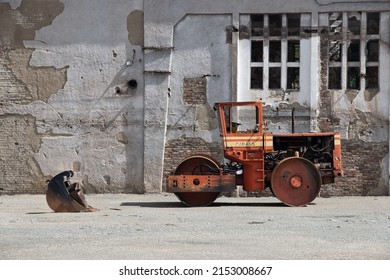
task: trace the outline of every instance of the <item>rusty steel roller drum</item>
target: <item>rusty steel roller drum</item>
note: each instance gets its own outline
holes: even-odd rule
[[[271,185],[272,191],[277,198],[285,204],[289,206],[305,206],[314,200],[317,196],[320,190],[321,184],[321,177],[320,173],[313,163],[305,158],[297,157],[292,157],[282,160],[274,169],[271,176]]]
[[[174,175],[208,175],[219,174],[219,166],[218,162],[211,157],[206,155],[194,155],[185,159],[176,169]],[[175,194],[179,199],[182,202],[186,205],[192,207],[207,206],[213,203],[219,196],[220,192],[175,192]]]

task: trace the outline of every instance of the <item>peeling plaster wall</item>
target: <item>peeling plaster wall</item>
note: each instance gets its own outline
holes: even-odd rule
[[[324,188],[324,193],[328,193],[343,195],[389,195],[389,163],[388,159],[389,151],[389,101],[390,87],[388,82],[390,66],[390,12],[381,13],[380,48],[379,90],[327,90],[327,67],[327,33],[322,33],[321,38],[321,72],[318,122],[320,131],[328,131],[335,130],[341,132],[342,136],[343,157],[345,173],[345,177],[337,180],[335,184],[330,185]]]
[[[114,4],[104,1],[37,0],[9,1],[2,0],[0,4],[0,74],[0,116],[6,131],[16,130],[1,136],[8,146],[1,148],[2,167],[0,174],[0,182],[10,182],[12,175],[8,169],[26,176],[15,177],[15,183],[0,186],[1,193],[42,192],[46,189],[45,180],[65,170],[75,170],[75,180],[82,180],[87,190],[91,192],[144,192],[143,181],[143,92],[144,88],[143,67],[143,1],[116,0]],[[8,147],[17,142],[19,149]],[[16,124],[28,122],[28,126]]]
[[[158,192],[162,189],[164,161],[164,150],[166,149],[167,157],[170,152],[170,140],[183,137],[189,139],[186,143],[191,147],[191,139],[204,138],[208,143],[219,141],[215,114],[212,110],[213,103],[218,100],[229,100],[231,92],[230,87],[230,72],[225,70],[230,68],[230,44],[226,42],[226,27],[231,24],[231,16],[227,15],[212,16],[192,15],[185,15],[172,26],[172,42],[161,46],[159,42],[151,40],[150,35],[146,31],[145,46],[151,50],[146,52],[145,65],[147,84],[145,91],[145,171],[144,176],[145,188],[151,191]],[[183,98],[183,91],[188,91],[189,96],[199,89],[199,83],[193,84],[187,80],[200,80],[202,100],[189,101]],[[175,163],[180,162],[188,153],[174,159]],[[158,39],[158,35],[152,37]],[[153,85],[149,89],[149,83]],[[203,31],[208,28],[208,32]]]
[[[31,103],[40,104],[46,102],[51,94],[63,88],[66,80],[66,67],[59,69],[52,67],[41,68],[28,65],[34,49],[24,48],[23,41],[34,39],[37,30],[52,23],[55,17],[62,13],[64,6],[58,1],[29,1],[25,2],[13,3],[12,8],[9,3],[0,3],[0,117],[1,136],[0,161],[0,193],[41,193],[45,191],[45,181],[48,177],[43,172],[35,157],[41,147],[42,138],[38,131],[36,114],[24,109]]]
[[[232,79],[236,74],[239,80],[228,84],[232,86],[226,96],[208,96],[208,103],[228,97],[234,100],[257,100],[261,98],[266,104],[264,115],[268,122],[268,129],[274,133],[291,132],[291,116],[292,108],[296,109],[295,131],[342,131],[343,154],[348,158],[344,160],[345,177],[333,184],[325,187],[321,195],[370,195],[374,194],[389,195],[388,173],[389,165],[387,160],[389,138],[388,85],[384,85],[388,79],[389,57],[388,30],[382,30],[384,43],[380,47],[384,59],[381,63],[382,80],[380,93],[360,92],[351,104],[351,94],[347,92],[330,92],[324,87],[325,81],[323,75],[327,74],[327,66],[323,64],[325,58],[322,53],[321,36],[315,32],[308,34],[307,39],[301,41],[301,62],[310,66],[301,70],[301,89],[297,92],[282,92],[274,91],[255,93],[249,90],[249,70],[250,48],[246,26],[249,20],[248,14],[297,13],[307,14],[306,25],[314,30],[320,26],[319,13],[338,11],[390,11],[390,2],[348,1],[277,1],[269,2],[243,1],[238,4],[233,1],[207,1],[145,0],[145,45],[165,49],[154,53],[150,62],[145,66],[165,74],[166,83],[160,85],[160,90],[149,93],[146,89],[145,96],[159,92],[164,109],[160,112],[167,123],[166,140],[153,142],[154,148],[159,149],[165,144],[166,155],[160,154],[157,161],[161,163],[165,156],[167,168],[174,169],[175,164],[170,165],[172,160],[180,161],[186,153],[182,143],[191,146],[188,136],[201,137],[210,146],[219,139],[215,128],[209,127],[208,132],[202,132],[197,125],[196,112],[199,104],[194,104],[191,108],[177,101],[185,97],[186,85],[180,84],[179,73],[184,75],[198,68],[198,63],[187,62],[187,57],[181,58],[182,64],[178,64],[180,51],[176,49],[178,42],[175,31],[189,17],[209,15],[212,19],[222,15],[230,15],[232,30],[239,30],[238,42],[233,41],[234,36],[226,37],[239,47],[236,61],[231,48],[231,66],[224,72],[230,72]],[[195,40],[190,52],[198,52],[198,41],[211,30],[211,26],[203,28],[203,34],[191,33]],[[174,141],[185,137],[180,146],[183,152],[174,159],[170,155]],[[195,22],[187,28],[189,32],[201,25]],[[150,184],[157,187],[161,174]],[[198,53],[200,63],[207,52]],[[145,103],[146,117],[152,109]],[[351,189],[347,183],[356,176]],[[197,75],[187,75],[187,78],[197,78]],[[203,115],[204,119],[212,118],[211,115]],[[192,38],[183,38],[190,43]],[[165,131],[161,125],[161,135]],[[377,175],[365,177],[370,173]],[[378,157],[369,156],[377,153]],[[150,145],[146,140],[145,145]],[[365,168],[368,163],[370,168]],[[212,41],[211,35],[208,40]]]
[[[231,99],[230,76],[230,72],[225,70],[230,69],[231,65],[229,58],[231,45],[226,42],[226,28],[231,22],[231,17],[228,15],[210,16],[194,15],[187,15],[175,26],[174,33],[174,44],[175,48],[172,58],[172,71],[170,86],[171,91],[169,101],[169,106],[167,124],[169,128],[167,135],[167,140],[178,138],[185,134],[197,137],[201,137],[209,141],[213,141],[219,133],[216,121],[216,117],[212,109],[214,102],[221,101],[227,101]],[[192,100],[185,98],[185,92],[190,96],[196,95],[197,88],[186,81],[188,78],[193,79],[201,79],[202,83],[199,88],[205,98],[196,98]],[[207,28],[209,29],[207,33],[203,32]],[[207,113],[212,110],[212,114]],[[215,133],[210,135],[210,132]]]
[[[43,193],[46,187],[45,180],[64,170],[73,169],[77,180],[82,180],[89,192],[159,192],[163,189],[166,175],[187,155],[198,152],[211,154],[222,162],[222,154],[217,120],[211,106],[215,101],[263,99],[267,103],[264,112],[271,133],[291,132],[291,109],[296,108],[296,131],[342,131],[345,177],[324,188],[321,195],[389,195],[389,95],[388,74],[390,65],[389,36],[390,2],[348,1],[308,0],[260,2],[255,0],[237,2],[228,0],[117,0],[113,1],[97,0],[0,0],[0,120],[2,129],[0,155],[0,193]],[[317,33],[310,34],[301,44],[302,63],[310,64],[301,74],[303,78],[299,92],[254,92],[249,90],[250,47],[248,33],[249,13],[305,13],[308,26],[317,27],[321,25],[319,13],[333,11],[386,11],[381,32],[380,92],[329,91],[326,87],[326,55],[323,37]]]
[[[170,86],[170,92],[167,123],[166,144],[166,158],[170,158],[165,165],[165,170],[172,171],[184,158],[193,154],[199,138],[207,141],[198,146],[204,150],[203,146],[209,147],[206,154],[211,154],[222,163],[223,159],[217,118],[212,108],[215,102],[231,100],[231,90],[230,86],[231,74],[227,69],[231,68],[230,58],[231,44],[227,39],[229,33],[225,30],[232,23],[231,15],[186,15],[174,28],[174,49],[172,57],[172,71]],[[173,157],[171,151],[176,148],[182,152],[175,152]],[[180,146],[175,139],[187,139],[180,142]]]

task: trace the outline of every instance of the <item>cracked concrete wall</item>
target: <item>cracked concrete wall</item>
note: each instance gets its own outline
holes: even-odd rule
[[[46,189],[45,180],[64,170],[75,170],[75,180],[83,181],[88,192],[144,192],[143,181],[143,91],[144,87],[143,68],[143,1],[116,0],[114,4],[104,1],[35,0],[12,1],[0,0],[0,115],[4,129],[1,142],[9,143],[1,148],[0,193],[41,193]]]

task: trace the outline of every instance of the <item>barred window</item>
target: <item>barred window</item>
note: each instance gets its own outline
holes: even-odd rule
[[[380,37],[379,33],[380,13],[375,12],[371,13],[363,12],[337,12],[329,13],[329,23],[328,66],[328,89],[350,89],[354,90],[367,89],[379,89],[378,79],[379,69],[379,41]],[[346,32],[341,31],[346,30]]]
[[[266,14],[264,15],[251,15],[251,83],[250,85],[251,89],[271,89],[298,90],[300,85],[300,50],[301,28],[301,14]]]

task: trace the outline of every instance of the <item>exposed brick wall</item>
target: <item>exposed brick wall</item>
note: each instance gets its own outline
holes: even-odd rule
[[[376,192],[375,190],[380,186],[381,176],[382,169],[379,162],[388,154],[389,150],[388,143],[368,143],[360,141],[342,140],[342,163],[345,176],[336,178],[335,184],[323,185],[321,191],[320,196],[326,197],[331,196],[362,196],[369,195]],[[382,193],[381,195],[386,195],[386,193]]]
[[[221,164],[223,163],[223,154],[222,147],[221,143],[208,143],[200,138],[195,138],[184,137],[172,140],[167,142],[165,146],[164,172],[163,185],[163,189],[165,189],[165,178],[169,175],[174,172],[177,166],[186,158],[192,155],[199,154],[204,154],[209,155],[216,160]]]
[[[28,103],[33,101],[33,96],[25,83],[18,79],[11,69],[9,55],[10,50],[5,48],[0,49],[0,107],[3,102],[8,102],[18,104],[23,104]]]
[[[40,149],[40,139],[37,134],[35,126],[35,119],[27,115],[22,116],[0,116],[0,141],[1,145],[0,162],[0,194],[44,193],[46,186],[45,180],[48,178],[44,178],[34,159],[34,154]]]
[[[320,45],[320,55],[321,59],[320,70],[321,75],[320,82],[320,91],[318,109],[319,107],[318,120],[318,125],[321,132],[330,132],[334,131],[334,125],[339,123],[339,119],[332,114],[332,92],[328,88],[328,44],[329,40],[328,31],[328,27],[322,27],[319,29],[324,31],[320,33],[321,44]]]
[[[32,49],[16,49],[12,50],[7,48],[0,49],[0,102],[3,103],[26,104],[38,99],[46,102],[49,97],[60,89],[64,87],[66,80],[68,66],[61,69],[57,69],[53,67],[33,67],[29,66],[29,61],[32,55],[33,51]]]
[[[207,99],[206,92],[206,78],[202,77],[200,78],[184,78],[183,83],[183,98],[184,104],[191,105],[202,104],[206,103]]]
[[[24,0],[17,9],[12,9],[9,3],[0,3],[0,129],[0,194],[44,193],[47,187],[46,180],[43,175],[35,159],[35,155],[39,152],[41,145],[41,136],[37,131],[35,117],[25,114],[23,109],[18,105],[27,105],[37,100],[45,102],[54,94],[64,87],[67,77],[67,67],[60,69],[53,67],[34,67],[29,65],[34,49],[25,48],[24,41],[34,40],[36,31],[45,26],[49,26],[53,21],[64,9],[64,4],[57,0],[46,0],[28,1]],[[23,114],[8,113],[14,111],[23,112]]]
[[[351,131],[351,140],[342,139],[342,161],[344,173],[344,177],[336,178],[334,184],[323,185],[319,196],[350,196],[357,195],[361,196],[373,194],[374,193],[384,195],[388,195],[388,190],[384,189],[380,190],[382,172],[382,168],[379,162],[389,153],[389,148],[388,143],[366,142],[358,140],[354,135],[359,134],[360,131]],[[321,43],[320,48],[321,66],[321,71],[319,104],[318,124],[319,130],[323,132],[330,131],[334,131],[334,127],[340,125],[340,118],[333,112],[332,103],[332,91],[328,89],[328,44],[329,38],[326,26],[319,29],[326,32],[320,32]],[[362,117],[360,121],[365,121],[365,126],[372,125],[364,120],[367,119]],[[352,130],[356,130],[352,121],[349,128]],[[350,94],[350,91],[344,94]]]
[[[37,0],[31,1],[25,0],[20,2],[20,6],[16,9],[11,9],[10,3],[0,3],[0,27],[0,45],[11,45],[14,47],[24,48],[24,40],[35,40],[35,31],[41,29],[42,27],[50,25],[56,17],[58,15],[62,13],[64,9],[64,4],[59,0]]]

